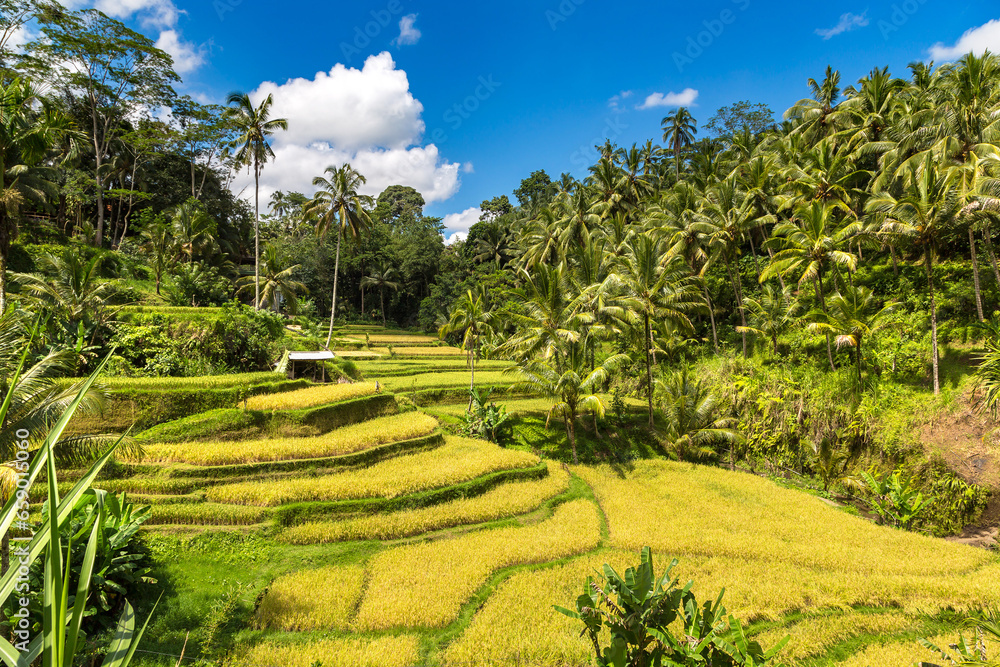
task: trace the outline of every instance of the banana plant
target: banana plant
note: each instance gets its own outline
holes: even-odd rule
[[[60,528],[64,527],[102,469],[111,459],[121,439],[107,450],[77,482],[63,498],[59,496],[56,465],[53,450],[86,394],[106,365],[109,355],[83,385],[77,396],[48,432],[44,442],[29,465],[22,482],[29,489],[44,468],[47,478],[49,511],[46,519],[30,539],[20,543],[18,553],[20,565],[27,566],[39,558],[44,558],[42,625],[40,633],[31,638],[29,629],[15,628],[13,635],[16,645],[0,637],[0,660],[7,667],[28,667],[40,657],[42,667],[72,667],[75,655],[84,644],[81,628],[86,609],[100,534],[103,510],[97,513],[87,536],[84,559],[76,583],[72,582],[69,558],[64,562]],[[137,631],[135,611],[126,603],[113,634],[102,667],[128,667],[145,631],[148,620]],[[12,494],[0,511],[0,534],[8,534],[20,512],[25,495]],[[18,584],[19,568],[12,567],[0,579],[0,605],[12,597]],[[4,418],[11,399],[9,391],[0,409],[0,422]],[[16,375],[22,371],[27,357],[26,353],[21,359]],[[103,494],[89,494],[95,502],[102,503]]]
[[[761,667],[769,664],[788,641],[788,636],[771,650],[766,650],[757,642],[748,640],[739,621],[727,614],[722,602],[724,589],[715,600],[699,605],[692,591],[693,581],[680,588],[671,573],[678,562],[675,558],[660,578],[655,577],[651,549],[643,547],[638,568],[628,568],[622,577],[608,563],[603,566],[603,585],[589,576],[583,593],[577,600],[577,611],[555,606],[556,611],[584,623],[583,634],[590,638],[600,667],[646,667],[712,665],[719,667]],[[601,647],[600,635],[605,628],[611,633],[608,646]],[[677,620],[682,621],[683,631],[677,635],[668,627]]]

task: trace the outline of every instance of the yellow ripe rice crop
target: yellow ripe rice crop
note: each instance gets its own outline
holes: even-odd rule
[[[460,348],[452,347],[435,347],[431,346],[411,347],[399,346],[393,345],[392,353],[401,356],[428,357],[457,356],[462,356],[466,354]],[[385,356],[391,356],[388,347],[378,347],[371,350]]]
[[[566,564],[540,570],[516,573],[501,584],[476,615],[464,633],[445,650],[442,662],[445,667],[489,667],[506,664],[545,665],[592,665],[595,652],[588,640],[580,636],[582,624],[555,611],[554,604],[575,610],[575,600],[582,592],[585,580],[599,571],[604,563],[609,563],[621,573],[628,567],[638,564],[637,554],[605,551],[580,557]],[[663,559],[654,553],[658,575],[662,572]]]
[[[795,661],[823,654],[833,646],[853,638],[868,635],[890,635],[897,634],[920,625],[919,621],[900,613],[891,612],[882,614],[847,613],[840,615],[829,615],[806,619],[786,628],[776,628],[753,638],[764,646],[769,648],[774,646],[786,636],[790,636],[790,640],[780,654],[780,659]]]
[[[250,373],[191,377],[167,377],[133,378],[115,377],[101,378],[100,384],[111,391],[166,391],[234,388],[286,382],[288,378],[283,374],[272,372],[254,372]]]
[[[357,452],[381,445],[415,438],[430,434],[439,425],[435,419],[422,413],[413,412],[384,417],[336,429],[322,436],[303,438],[289,438],[249,441],[220,441],[201,443],[185,443],[150,445],[145,448],[144,462],[180,462],[204,466],[305,459],[338,456]]]
[[[407,391],[429,389],[468,388],[470,381],[470,372],[466,371],[459,372],[445,372],[437,373],[431,372],[412,376],[394,377],[385,377],[384,384],[390,391]],[[513,382],[511,377],[498,371],[476,371],[476,385],[509,385]]]
[[[393,344],[400,343],[409,343],[413,344],[422,343],[435,343],[440,339],[425,335],[409,334],[376,333],[367,335],[371,343],[389,343]],[[365,342],[365,334],[361,333],[351,332],[350,338],[361,342]]]
[[[271,584],[258,609],[256,619],[257,627],[267,629],[291,631],[330,630],[347,630],[350,617],[360,600],[364,582],[364,567],[359,566],[330,567],[298,572],[280,577]]]
[[[914,639],[889,643],[872,645],[844,661],[836,663],[836,667],[912,667],[922,661],[935,664],[942,664],[942,659],[940,655],[925,647]],[[929,638],[930,642],[943,648],[957,640],[957,634],[952,636],[945,635]]]
[[[375,394],[377,390],[374,382],[349,384],[327,384],[286,392],[271,394],[260,395],[248,398],[245,403],[246,409],[263,411],[282,410],[294,410],[329,404]]]
[[[493,571],[511,565],[546,562],[584,552],[594,548],[600,540],[600,526],[597,509],[589,500],[576,500],[558,507],[551,518],[537,525],[475,532],[451,539],[444,539],[400,547],[378,554],[368,564],[368,592],[359,609],[354,625],[361,630],[382,630],[399,627],[443,627],[457,618],[461,606],[488,578]]]
[[[557,463],[548,463],[549,476],[543,479],[505,484],[476,497],[459,500],[430,507],[387,514],[371,515],[331,522],[319,522],[293,527],[279,536],[279,541],[292,544],[312,544],[359,540],[392,540],[456,526],[485,522],[516,516],[536,509],[542,502],[565,491],[569,484],[569,475]]]
[[[467,481],[492,472],[530,467],[538,464],[539,458],[528,453],[504,449],[488,442],[450,436],[443,447],[435,450],[396,458],[381,462],[363,470],[354,470],[324,476],[281,480],[237,483],[213,487],[207,490],[207,497],[215,502],[270,506],[303,501],[326,501],[399,496]]]
[[[282,644],[267,642],[256,645],[246,650],[237,650],[232,653],[237,657],[226,663],[227,667],[309,667],[320,662],[325,667],[414,667],[420,660],[418,638],[413,636],[396,636],[373,639],[329,639],[306,643],[294,643]]]
[[[925,576],[962,574],[980,568],[992,560],[987,552],[912,533],[877,526],[867,521],[832,509],[818,499],[781,487],[756,476],[708,467],[662,461],[642,461],[624,481],[610,468],[580,468],[578,472],[594,489],[608,519],[613,545],[636,552],[644,545],[674,554],[697,554],[788,563],[803,567],[854,573],[864,576],[909,575]]]

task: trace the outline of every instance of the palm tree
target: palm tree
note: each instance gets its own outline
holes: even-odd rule
[[[749,316],[749,325],[737,330],[756,334],[771,341],[774,354],[778,355],[778,337],[784,333],[795,323],[799,305],[790,286],[780,290],[769,283],[764,285],[761,294],[758,298],[744,298],[744,306]]]
[[[694,141],[694,137],[697,133],[697,124],[686,107],[680,107],[672,114],[662,119],[661,124],[664,131],[663,140],[674,151],[676,180],[680,181],[680,160],[681,150],[691,145]]]
[[[652,373],[654,348],[652,322],[667,320],[686,330],[691,330],[690,314],[705,307],[702,295],[682,257],[665,255],[663,245],[648,234],[638,234],[631,239],[619,270],[614,279],[617,284],[619,316],[627,325],[641,324],[645,366],[650,429],[654,426],[653,394],[654,390]]]
[[[290,315],[296,315],[299,311],[298,295],[309,292],[305,285],[292,279],[293,274],[301,265],[288,266],[288,262],[274,243],[268,243],[264,249],[261,266],[261,276],[263,284],[260,291],[262,307],[269,307],[277,314],[283,304]],[[241,293],[257,287],[254,278],[247,276],[239,280]]]
[[[459,298],[452,311],[448,322],[439,329],[439,335],[441,339],[452,333],[462,332],[463,336],[461,347],[469,356],[471,370],[469,410],[472,405],[472,398],[475,388],[475,364],[482,343],[492,330],[497,320],[497,315],[491,307],[485,287],[480,285],[473,289],[470,289]]]
[[[255,184],[255,221],[254,225],[255,243],[255,308],[260,309],[260,285],[259,182],[263,165],[275,156],[268,139],[278,130],[287,130],[288,124],[286,119],[270,119],[273,96],[269,94],[256,108],[247,94],[236,92],[229,95],[227,102],[231,107],[228,111],[228,116],[239,135],[232,145],[236,150],[234,157],[234,165],[238,167],[245,166],[253,169]]]
[[[55,196],[57,172],[45,161],[51,147],[58,144],[63,136],[73,136],[68,119],[49,105],[27,81],[15,78],[8,83],[0,81],[0,315],[6,310],[6,270],[11,244],[17,237],[17,220],[22,205],[28,201],[42,202]]]
[[[662,433],[667,449],[681,460],[704,459],[715,455],[714,445],[724,441],[736,445],[744,439],[733,427],[735,419],[718,416],[719,409],[718,402],[712,392],[699,381],[694,380],[685,368],[673,374],[668,380],[659,382],[657,396],[665,417],[665,427]]]
[[[826,204],[818,199],[807,205],[800,206],[796,211],[796,219],[775,226],[774,235],[768,243],[779,249],[761,275],[761,283],[776,275],[797,275],[799,285],[813,281],[817,300],[823,312],[827,312],[823,280],[826,269],[832,265],[846,266],[851,272],[855,270],[858,257],[849,251],[850,243],[860,230],[860,222],[856,220],[840,226],[835,219],[836,211],[845,209],[843,204]],[[836,370],[832,353],[832,344],[827,336],[828,359],[832,370]]]
[[[148,261],[154,273],[156,284],[156,294],[160,296],[162,278],[165,271],[172,265],[175,258],[176,243],[171,233],[171,226],[163,220],[156,220],[151,226],[141,232],[141,236],[143,240],[142,248],[148,257]]]
[[[189,265],[194,263],[195,254],[207,246],[213,243],[217,228],[215,222],[205,211],[201,204],[192,198],[187,201],[173,208],[171,222],[174,240],[182,255],[187,255]]]
[[[827,66],[823,82],[818,82],[812,78],[808,79],[808,84],[814,97],[801,100],[794,105],[785,113],[784,117],[796,123],[795,132],[804,134],[812,138],[825,138],[830,132],[831,127],[828,120],[838,101],[841,90],[839,86],[841,77],[839,71],[835,71],[831,66]]]
[[[954,184],[954,171],[940,169],[934,160],[929,152],[921,168],[909,167],[903,196],[898,198],[887,192],[880,193],[870,200],[867,207],[868,212],[885,215],[885,221],[881,231],[884,235],[909,241],[915,251],[922,254],[926,273],[931,314],[933,378],[934,393],[940,394],[938,342],[937,335],[937,313],[933,275],[933,258],[942,232],[952,224],[960,212],[960,202]]]
[[[549,396],[557,397],[561,400],[549,409],[546,424],[547,430],[554,415],[562,417],[571,448],[574,465],[579,463],[576,435],[576,420],[581,413],[591,413],[594,417],[596,434],[596,419],[603,416],[605,412],[604,402],[599,393],[607,384],[614,370],[629,359],[626,355],[614,355],[587,373],[587,345],[585,339],[562,344],[559,357],[524,360],[504,372],[515,374],[519,378],[514,387]],[[561,361],[558,365],[554,363],[557,358]]]
[[[372,269],[370,274],[362,278],[361,283],[361,288],[371,287],[375,287],[379,289],[380,297],[380,301],[383,323],[384,328],[386,325],[386,312],[384,302],[384,289],[391,289],[398,290],[401,284],[395,280],[398,275],[398,271],[393,267],[387,264]]]
[[[337,233],[336,253],[330,323],[326,346],[328,347],[332,338],[336,310],[341,240],[345,230],[349,231],[356,240],[364,229],[372,223],[366,208],[374,205],[374,200],[369,196],[360,194],[359,190],[366,182],[365,177],[352,168],[350,164],[345,164],[340,167],[329,166],[325,171],[328,177],[318,176],[313,179],[313,185],[320,188],[306,206],[304,213],[305,217],[317,220],[317,234],[324,239],[332,226],[336,225]]]
[[[897,305],[892,303],[881,306],[870,289],[860,286],[842,285],[839,292],[830,297],[828,301],[829,313],[817,313],[817,320],[809,325],[810,330],[832,334],[838,346],[847,346],[854,349],[859,385],[862,381],[862,367],[863,363],[862,344],[865,336],[870,335],[886,325],[888,317]]]

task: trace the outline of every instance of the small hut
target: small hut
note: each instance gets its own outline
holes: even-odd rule
[[[293,380],[311,376],[312,381],[326,382],[325,362],[335,359],[334,353],[327,350],[320,351],[307,351],[303,352],[295,351],[286,352],[276,370],[280,372],[284,371],[289,379]]]

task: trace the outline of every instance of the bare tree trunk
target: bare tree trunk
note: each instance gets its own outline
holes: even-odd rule
[[[335,269],[330,319],[329,330],[326,346],[328,349],[332,338],[334,324],[337,296],[337,286],[339,270],[339,262],[341,242],[342,233],[341,232],[341,227],[338,223],[337,228],[337,235],[338,235],[335,259]]]
[[[925,252],[925,268],[927,273],[928,287],[930,299],[932,338],[933,386],[935,395],[940,394],[939,363],[937,326],[936,305],[932,272],[933,268],[931,254],[928,248]]]
[[[101,170],[102,164],[101,153],[101,149],[98,137],[97,108],[94,105],[92,111],[93,133],[93,143],[95,151],[96,167],[95,179],[96,183],[97,215],[97,226],[95,240],[95,245],[101,248],[103,244],[104,226],[105,221],[104,216],[104,206],[103,185],[101,181]]]
[[[259,264],[260,258],[259,229],[259,181],[260,169],[259,165],[255,165],[255,223],[254,227],[255,233],[255,301],[254,306],[256,310],[260,310],[260,268]]]
[[[992,240],[992,232],[988,220],[984,221],[983,232],[984,240],[988,255],[991,261],[996,283],[998,289],[1000,289],[1000,271],[994,250]]]
[[[981,292],[980,277],[975,238],[972,225],[970,225],[968,230],[969,234],[970,248],[972,260],[975,296],[978,316],[980,323],[985,320],[984,316]]]
[[[818,300],[820,301],[821,309],[825,315],[827,312],[823,290],[822,277],[819,273],[815,284]],[[832,354],[832,343],[830,334],[827,332],[826,337],[828,354],[828,358],[832,371],[836,372],[836,368]]]
[[[899,274],[898,262],[897,257],[894,246],[890,244],[890,252],[893,266],[894,276],[898,278]]]
[[[716,323],[714,316],[714,307],[712,303],[707,289],[707,285],[703,283],[703,289],[708,307],[712,332],[714,349],[717,354],[719,353],[719,348]]]
[[[737,269],[735,273],[729,260],[726,264],[729,273],[741,320],[741,325],[744,329],[747,325],[743,303],[742,291]],[[742,342],[743,356],[748,357],[747,339],[745,330],[741,332]]]
[[[567,433],[571,446],[574,465],[578,465],[579,461],[577,451],[575,431],[575,414],[567,415],[566,419],[567,419],[566,423]]]
[[[5,313],[7,296],[6,291],[6,280],[7,258],[6,253],[0,252],[0,317]]]
[[[650,430],[654,428],[653,393],[653,387],[651,373],[651,358],[650,354],[651,342],[651,328],[648,313],[644,317],[644,336],[646,368],[647,390],[649,425]]]
[[[470,390],[470,397],[467,412],[471,412],[473,404],[473,396],[475,389],[475,374],[476,352],[476,346],[473,346],[470,352],[470,365],[471,369]]]

